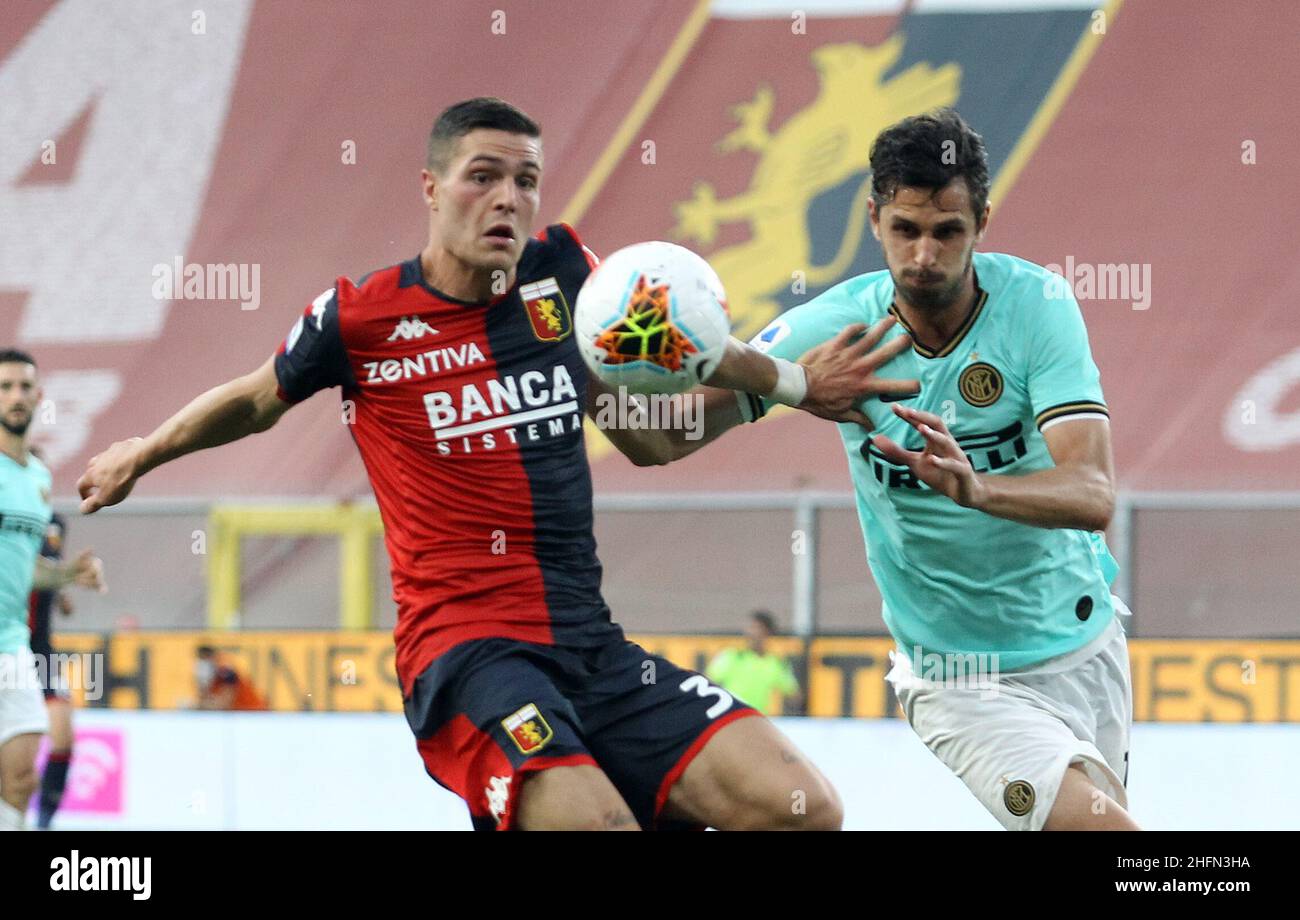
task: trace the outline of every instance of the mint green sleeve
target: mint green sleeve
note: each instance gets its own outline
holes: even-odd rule
[[[1036,424],[1041,430],[1048,423],[1073,415],[1097,417],[1108,415],[1100,382],[1100,374],[1091,354],[1087,333],[1079,306],[1071,293],[1062,284],[1043,294],[1040,301],[1026,316],[1029,329],[1026,341],[1028,370],[1027,388]]]
[[[824,295],[785,312],[771,322],[748,343],[769,356],[795,362],[807,351],[833,338],[846,326],[863,320],[854,318],[838,298],[832,299]],[[777,403],[764,398],[763,403],[768,410]]]

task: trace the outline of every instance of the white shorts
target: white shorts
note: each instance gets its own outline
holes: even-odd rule
[[[1131,674],[1122,619],[1131,615],[1124,603],[1115,597],[1116,618],[1097,639],[1081,649],[1024,669],[999,675],[993,686],[947,686],[917,679],[905,653],[895,653],[888,676],[908,720],[924,744],[961,779],[995,818],[1008,830],[1042,830],[1068,767],[1078,763],[1097,787],[1125,809],[1132,699]]]
[[[16,653],[0,653],[0,746],[19,735],[31,733],[44,734],[48,732],[48,717],[34,657],[30,649],[24,648]]]

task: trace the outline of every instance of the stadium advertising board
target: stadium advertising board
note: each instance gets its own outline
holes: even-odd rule
[[[206,642],[216,646],[224,660],[252,682],[266,698],[271,709],[283,711],[401,711],[401,698],[393,667],[393,642],[388,632],[239,632],[226,635],[196,632],[138,632],[113,635],[67,634],[59,637],[60,652],[102,655],[103,693],[91,700],[80,686],[75,693],[79,705],[129,709],[180,709],[192,705],[195,695],[193,668],[195,647]],[[1135,720],[1167,722],[1300,722],[1300,641],[1134,639],[1130,641]],[[807,695],[807,715],[826,717],[895,718],[901,715],[885,680],[892,641],[880,636],[829,636],[804,642],[789,636],[771,640],[774,653],[787,656]],[[739,642],[734,635],[639,635],[631,637],[650,651],[700,670],[721,650]]]

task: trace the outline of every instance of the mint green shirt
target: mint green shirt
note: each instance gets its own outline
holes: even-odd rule
[[[19,464],[6,454],[0,452],[0,653],[16,653],[29,644],[28,605],[37,557],[52,514],[49,498],[52,480],[50,472],[38,459],[29,454],[25,466]]]
[[[883,599],[883,619],[906,654],[997,654],[1000,670],[1018,669],[1079,648],[1100,634],[1115,615],[1108,586],[1117,569],[1100,536],[1077,530],[1038,528],[963,507],[916,481],[908,469],[886,461],[859,425],[840,424],[871,569]],[[921,380],[921,395],[902,404],[941,416],[978,471],[1018,476],[1054,466],[1041,427],[1066,418],[1104,418],[1108,414],[1079,307],[1061,278],[1034,264],[1005,254],[974,253],[973,264],[981,295],[971,313],[949,342],[935,353],[916,345],[883,367],[881,377]],[[854,277],[778,318],[752,340],[760,350],[792,361],[854,322],[874,323],[892,312],[894,284],[887,270]],[[908,450],[921,450],[924,439],[877,397],[859,406],[881,432]],[[901,323],[887,334],[886,341],[905,332]]]

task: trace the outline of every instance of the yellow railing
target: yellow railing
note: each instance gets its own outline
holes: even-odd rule
[[[208,625],[216,629],[237,628],[241,601],[242,539],[249,536],[307,536],[336,535],[340,540],[339,592],[340,604],[340,626],[345,629],[370,629],[374,623],[372,579],[372,541],[383,529],[379,513],[375,507],[342,505],[300,506],[220,505],[210,509],[208,520]]]

